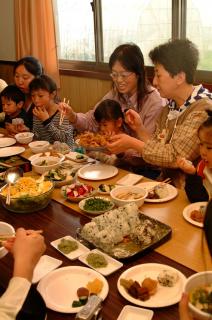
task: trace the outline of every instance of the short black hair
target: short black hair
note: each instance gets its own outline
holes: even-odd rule
[[[23,65],[29,73],[30,73],[35,77],[41,76],[43,73],[43,67],[39,60],[36,58],[32,56],[26,56],[17,61],[14,65],[13,73],[15,74],[16,70],[19,66]]]
[[[15,102],[17,104],[22,101],[25,102],[25,95],[17,86],[13,85],[8,85],[8,86],[4,88],[0,95],[1,98],[4,97]]]
[[[98,123],[104,120],[117,120],[120,118],[124,119],[124,116],[120,105],[117,101],[109,99],[106,99],[99,103],[94,112],[94,117],[95,119]]]
[[[50,93],[54,93],[52,92],[57,91],[57,86],[53,79],[46,75],[42,75],[39,77],[35,78],[30,82],[29,87],[29,91],[31,94],[33,90],[34,91],[41,89],[49,92]]]
[[[184,72],[186,76],[186,80],[188,84],[193,84],[194,82],[195,71],[196,71],[199,59],[199,52],[195,44],[190,41],[191,40],[185,39],[174,39],[167,42],[156,47],[150,51],[149,56],[154,64],[160,64],[169,72],[172,77],[176,75],[181,72]]]

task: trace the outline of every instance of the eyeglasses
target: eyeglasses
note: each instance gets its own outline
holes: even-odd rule
[[[124,80],[130,76],[130,75],[134,73],[132,72],[125,71],[121,72],[113,72],[110,74],[111,78],[116,80],[117,78],[118,80],[118,77],[122,78]]]

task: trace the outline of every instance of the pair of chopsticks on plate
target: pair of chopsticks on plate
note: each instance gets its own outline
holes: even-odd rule
[[[148,188],[148,192],[149,192],[153,191],[156,186],[158,187],[159,186],[163,186],[161,185],[167,184],[171,182],[171,178],[166,178],[166,179],[160,182],[157,183],[159,184],[156,184],[153,188],[149,189]]]
[[[63,125],[61,124],[63,123],[66,112],[66,111],[67,110],[63,109],[60,114],[60,115],[59,125]],[[66,98],[65,99],[64,97],[63,102],[66,103]],[[68,99],[67,104],[69,104],[69,100]]]

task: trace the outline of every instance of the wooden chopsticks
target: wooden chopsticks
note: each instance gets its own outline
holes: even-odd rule
[[[60,125],[61,126],[64,120],[66,114],[66,110],[64,109],[63,109],[60,114],[59,126]],[[64,97],[63,102],[66,103],[66,98],[65,99]],[[68,99],[67,104],[69,104],[69,100]]]

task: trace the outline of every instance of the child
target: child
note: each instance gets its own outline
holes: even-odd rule
[[[29,123],[26,112],[23,108],[24,103],[25,99],[25,96],[21,90],[14,85],[8,85],[1,93],[1,99],[2,109],[5,115],[5,117],[2,123],[2,127],[5,127],[10,135],[14,135],[20,132],[29,131]]]
[[[41,75],[41,76],[32,80],[29,85],[29,90],[31,95],[32,101],[35,106],[33,110],[33,133],[35,134],[35,138],[39,140],[44,140],[48,141],[52,144],[55,141],[65,142],[69,147],[73,147],[73,127],[69,123],[68,119],[66,117],[60,125],[60,114],[58,111],[58,105],[55,101],[57,94],[57,88],[55,82],[51,78],[46,75]]]
[[[208,116],[206,121],[199,127],[198,131],[198,135],[200,143],[200,154],[202,159],[197,166],[196,169],[191,162],[183,158],[178,158],[177,163],[179,167],[186,173],[195,175],[196,174],[202,178],[203,184],[208,194],[210,200],[212,197],[212,110],[207,110]],[[188,198],[192,198],[192,194],[188,194],[193,192],[197,189],[197,185],[193,184],[193,190],[187,191]],[[188,190],[187,186],[185,190]]]
[[[94,117],[96,121],[99,125],[100,131],[100,133],[104,135],[109,136],[113,134],[117,134],[123,132],[124,118],[123,112],[122,112],[120,104],[113,100],[107,99],[100,102],[100,103],[96,108],[94,112]],[[109,164],[116,164],[117,160],[117,156],[114,154],[108,154],[101,152],[91,152],[90,151],[89,156],[106,163]]]

